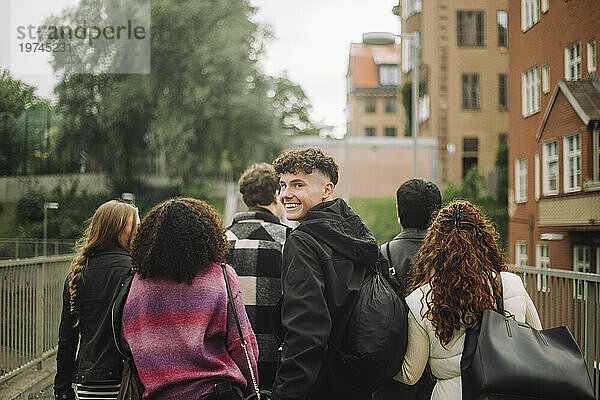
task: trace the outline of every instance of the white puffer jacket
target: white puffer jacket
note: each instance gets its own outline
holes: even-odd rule
[[[396,378],[404,383],[413,384],[420,376],[420,371],[429,361],[433,375],[439,379],[433,391],[432,400],[449,400],[462,398],[460,371],[460,362],[464,346],[465,334],[465,328],[455,331],[453,338],[446,346],[442,346],[436,335],[431,321],[421,316],[427,311],[428,307],[423,299],[431,287],[427,284],[412,292],[406,299],[411,313],[409,317],[409,343],[402,371]],[[514,315],[517,321],[526,322],[536,329],[541,329],[541,324],[534,305],[525,288],[520,277],[512,273],[501,272],[505,310]],[[425,340],[411,340],[411,335],[422,336]],[[408,356],[421,359],[407,360]],[[410,326],[416,321],[419,327]],[[428,359],[421,355],[429,353]],[[423,328],[426,335],[423,335]]]

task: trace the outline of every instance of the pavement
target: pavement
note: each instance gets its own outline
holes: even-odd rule
[[[4,384],[0,385],[0,399],[5,400],[25,400],[38,399],[49,400],[54,399],[52,387],[54,378],[56,371],[56,356],[53,356],[42,362],[42,368],[38,370],[34,367],[25,370]]]

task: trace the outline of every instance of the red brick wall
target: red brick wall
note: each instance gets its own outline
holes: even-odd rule
[[[539,21],[525,32],[521,32],[521,1],[511,0],[509,6],[509,103],[511,104],[509,138],[509,193],[515,191],[515,159],[524,156],[528,159],[527,203],[517,204],[509,222],[509,254],[511,261],[515,263],[515,241],[519,240],[528,241],[528,265],[535,265],[535,248],[537,243],[541,243],[540,233],[562,233],[566,239],[559,241],[543,242],[549,244],[551,268],[562,267],[571,270],[573,262],[572,247],[575,242],[570,239],[567,228],[538,228],[537,223],[537,202],[535,198],[535,153],[540,152],[540,177],[542,180],[542,159],[541,142],[560,135],[559,146],[559,196],[562,196],[564,174],[563,169],[563,136],[579,130],[582,136],[582,184],[592,176],[591,155],[591,135],[563,95],[559,94],[540,142],[536,142],[536,135],[557,83],[565,78],[564,47],[576,40],[580,40],[581,50],[582,79],[588,79],[587,62],[587,41],[595,37],[598,55],[600,39],[600,0],[580,0],[574,1],[550,0],[548,13],[540,13]],[[522,73],[536,64],[540,67],[540,111],[524,118],[521,109],[521,85]],[[546,64],[550,65],[550,93],[544,94],[541,87],[542,67]],[[595,246],[591,246],[592,270],[595,264]],[[529,229],[530,217],[534,222],[533,230]]]

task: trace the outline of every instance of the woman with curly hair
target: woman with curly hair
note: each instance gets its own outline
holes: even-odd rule
[[[144,399],[237,399],[252,392],[252,377],[241,343],[234,317],[233,306],[239,317],[254,375],[257,376],[258,346],[245,310],[238,277],[231,266],[225,265],[235,302],[229,305],[222,265],[228,248],[224,227],[218,214],[205,202],[189,198],[178,198],[165,201],[155,206],[143,219],[132,246],[132,262],[136,272],[122,314],[121,337],[123,344],[130,349],[141,381],[145,387]]]
[[[57,371],[54,384],[55,398],[60,399],[76,399],[72,386],[73,379],[77,384],[77,395],[79,399],[116,399],[120,384],[122,369],[122,361],[113,339],[110,316],[112,299],[123,280],[131,272],[130,244],[139,222],[138,209],[127,203],[113,200],[103,204],[96,210],[82,236],[78,241],[76,247],[76,255],[65,283],[63,297],[63,306],[59,331],[59,344],[57,358]]]
[[[408,345],[402,368],[395,379],[407,384],[414,384],[420,377],[427,363],[438,380],[432,395],[432,400],[443,400],[462,399],[460,362],[464,346],[466,328],[476,323],[485,309],[500,311],[502,307],[519,322],[526,322],[536,329],[541,329],[541,323],[534,305],[519,276],[508,272],[497,243],[498,236],[493,226],[474,205],[465,201],[454,201],[439,212],[431,226],[417,257],[411,291],[406,300],[410,309]]]

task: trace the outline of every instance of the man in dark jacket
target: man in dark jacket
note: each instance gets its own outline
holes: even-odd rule
[[[333,192],[338,180],[338,167],[333,158],[314,148],[287,151],[274,160],[275,169],[280,175],[280,198],[285,207],[287,219],[300,222],[299,226],[292,231],[284,246],[282,265],[283,296],[281,303],[280,326],[283,343],[282,357],[273,388],[273,398],[278,400],[359,399],[370,399],[370,390],[361,386],[347,373],[341,360],[329,343],[333,342],[343,347],[348,319],[366,273],[366,266],[377,261],[378,249],[375,238],[355,212],[341,199],[333,199]]]
[[[274,307],[281,296],[281,256],[283,244],[291,228],[280,223],[280,218],[283,212],[283,207],[278,197],[279,191],[279,177],[272,165],[265,163],[251,165],[239,178],[239,190],[249,211],[237,213],[226,233],[231,248],[227,260],[235,269],[238,275],[248,316],[256,336],[259,349],[258,371],[260,388],[271,390],[277,367],[279,345],[272,332],[271,319]]]
[[[408,294],[413,274],[413,260],[427,234],[433,215],[441,206],[441,195],[439,189],[434,183],[420,179],[411,179],[400,186],[396,192],[397,201],[398,221],[402,227],[402,231],[389,242],[382,245],[381,250],[383,254],[390,262],[396,271],[396,277],[404,293]],[[413,387],[393,380],[381,386],[373,395],[373,400],[394,400],[398,399],[423,400],[430,398],[433,384],[430,370],[428,366],[421,378]]]

